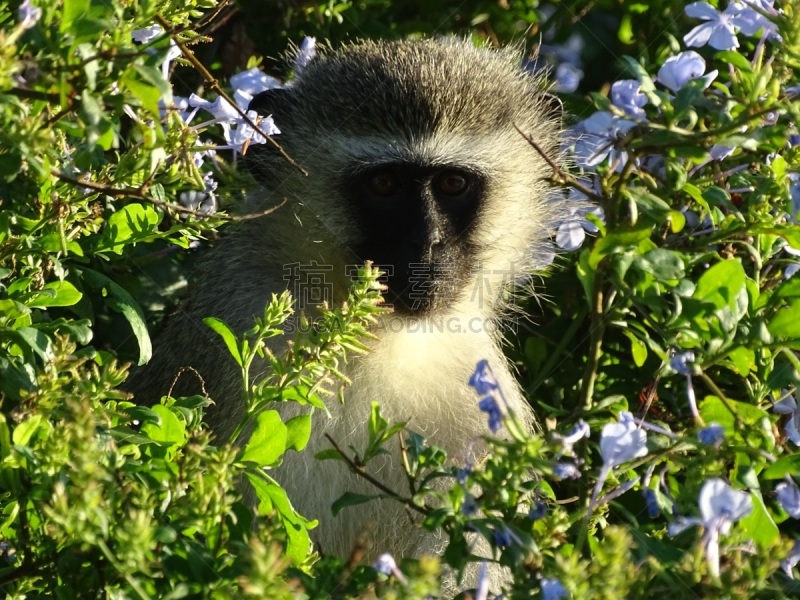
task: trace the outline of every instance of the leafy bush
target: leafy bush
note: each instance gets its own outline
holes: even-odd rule
[[[798,151],[800,26],[795,4],[761,1],[716,8],[704,3],[598,4],[565,3],[540,9],[496,5],[471,19],[484,35],[512,36],[522,24],[545,37],[539,63],[548,62],[573,121],[565,139],[569,173],[553,164],[553,183],[575,209],[552,235],[563,250],[530,311],[536,323],[521,322],[510,350],[543,429],[527,433],[508,410],[491,371],[480,363],[470,383],[486,416],[490,457],[482,464],[456,464],[414,432],[383,419],[376,399],[366,448],[332,448],[318,458],[343,461],[359,473],[392,436],[403,436],[411,493],[376,484],[375,496],[393,497],[421,515],[425,527],[444,527],[452,541],[442,560],[459,570],[471,559],[467,533],[483,534],[515,577],[507,597],[657,597],[690,592],[700,597],[789,598],[799,593],[792,576],[800,554],[794,519],[800,518],[799,413],[800,351],[800,155]],[[181,289],[197,248],[236,213],[251,181],[232,167],[250,144],[265,143],[273,125],[230,107],[245,106],[250,86],[276,85],[255,70],[233,81],[233,104],[196,56],[221,9],[212,0],[129,4],[69,0],[38,5],[0,3],[0,478],[0,586],[11,597],[346,597],[373,590],[388,597],[416,598],[437,593],[439,561],[384,557],[373,567],[315,555],[309,541],[309,523],[268,473],[286,451],[301,451],[311,432],[308,414],[283,423],[271,407],[275,401],[303,401],[324,410],[321,388],[341,388],[338,365],[346,352],[361,352],[379,301],[374,269],[363,269],[347,304],[326,313],[328,325],[299,336],[290,357],[272,357],[263,344],[293,312],[289,296],[275,297],[251,331],[238,340],[221,320],[208,319],[241,368],[249,410],[231,440],[212,440],[202,421],[206,397],[170,398],[151,408],[137,407],[121,389],[129,367],[118,356],[144,364],[150,357],[148,326],[169,310],[157,288]],[[392,35],[434,31],[443,4],[424,18],[411,0],[393,4]],[[600,38],[635,52],[597,72],[586,49]],[[307,5],[308,14],[352,15],[387,8],[379,3]],[[248,366],[260,353],[279,375],[251,386]],[[253,516],[233,483],[249,479],[258,502]],[[204,98],[175,96],[177,81],[195,81]],[[371,499],[348,493],[333,507],[337,512]],[[446,493],[431,484],[443,476],[454,481]],[[587,96],[577,90],[596,81],[600,90]]]

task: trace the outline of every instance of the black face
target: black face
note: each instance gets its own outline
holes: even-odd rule
[[[344,183],[347,195],[351,198],[361,229],[364,233],[363,242],[354,249],[361,259],[372,261],[388,274],[388,301],[401,314],[423,313],[446,307],[454,300],[473,272],[474,250],[470,237],[485,190],[485,180],[475,172],[454,166],[427,166],[405,163],[391,163],[356,171]]]

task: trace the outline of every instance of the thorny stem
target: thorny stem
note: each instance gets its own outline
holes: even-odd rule
[[[408,508],[413,510],[423,515],[427,515],[427,511],[423,508],[418,506],[410,499],[404,498],[368,473],[363,465],[358,464],[346,455],[332,437],[326,432],[325,436],[342,458],[346,462],[353,473],[361,477],[392,498],[402,503]]]
[[[238,106],[222,88],[219,83],[196,57],[193,53],[178,37],[170,25],[161,15],[157,14],[155,19],[163,29],[170,34],[171,38],[179,48],[184,58],[198,71],[205,81],[214,91],[225,99],[239,114],[252,129],[266,139],[281,155],[288,163],[294,167],[304,175],[307,176],[308,172],[304,169],[292,158],[284,151],[282,147],[257,124]]]

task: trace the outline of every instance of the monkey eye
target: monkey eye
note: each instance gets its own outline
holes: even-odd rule
[[[388,197],[397,193],[401,187],[401,183],[397,175],[392,170],[386,169],[382,169],[372,173],[369,177],[366,183],[369,190],[375,195],[381,197]]]
[[[462,195],[469,189],[469,180],[466,174],[459,171],[447,170],[437,175],[433,182],[435,192],[444,196],[451,197],[457,197]]]

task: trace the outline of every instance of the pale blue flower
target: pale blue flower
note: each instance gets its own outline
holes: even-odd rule
[[[657,517],[660,513],[660,508],[658,504],[657,499],[656,492],[649,488],[644,488],[642,492],[649,518],[653,518]]]
[[[777,413],[791,416],[785,426],[785,432],[788,438],[796,445],[800,445],[800,410],[794,397],[788,394],[787,396],[775,404],[772,409]]]
[[[724,146],[718,145],[713,145],[710,150],[710,156],[712,160],[722,160],[728,157],[735,151],[735,147]]]
[[[591,170],[608,159],[610,166],[619,172],[628,160],[628,153],[617,148],[618,142],[637,124],[632,121],[617,117],[606,111],[598,111],[575,127],[575,131],[579,136],[574,145],[573,152],[577,164],[583,168]]]
[[[756,35],[761,29],[770,37],[780,40],[780,37],[777,32],[777,25],[771,21],[763,14],[759,11],[765,12],[776,16],[777,12],[772,6],[773,2],[762,0],[744,0],[741,2],[734,2],[729,5],[729,10],[733,10],[733,22],[740,32],[748,36]]]
[[[618,422],[606,424],[601,432],[600,453],[604,464],[604,468],[608,469],[647,455],[648,451],[646,446],[647,438],[646,431],[636,425],[631,413],[624,411],[620,413]]]
[[[584,75],[582,68],[581,53],[584,46],[583,38],[579,34],[574,34],[562,44],[541,44],[539,48],[539,61],[529,61],[524,68],[535,71],[542,70],[548,66],[553,67],[554,86],[552,91],[564,93],[571,93],[576,91]]]
[[[587,205],[576,208],[570,208],[570,215],[566,220],[559,224],[556,230],[556,236],[555,241],[557,246],[567,251],[573,251],[579,249],[585,241],[587,233],[596,233],[598,229],[597,225],[585,217],[589,214],[593,214],[603,221],[605,216],[602,207],[591,205]]]
[[[469,380],[468,385],[474,388],[479,396],[484,396],[493,392],[499,387],[499,385],[489,365],[488,360],[484,359],[478,362],[474,371]]]
[[[143,44],[149,43],[151,41],[164,34],[163,28],[158,23],[144,28],[133,31],[131,35],[132,39],[137,42]]]
[[[670,358],[669,365],[671,369],[677,373],[685,376],[687,388],[687,399],[690,409],[695,420],[700,421],[700,416],[696,400],[692,379],[693,369],[692,364],[695,360],[695,354],[691,351],[680,353],[676,353]]]
[[[729,8],[722,12],[718,11],[706,2],[695,2],[686,6],[684,10],[689,17],[698,18],[706,22],[693,28],[683,39],[686,45],[690,47],[699,47],[707,44],[718,50],[731,50],[740,46],[736,36],[734,19],[736,11]]]
[[[528,518],[534,521],[544,518],[547,512],[547,505],[540,501],[535,501],[528,514]]]
[[[725,430],[723,426],[717,423],[713,422],[706,427],[697,432],[698,438],[701,443],[705,445],[719,446],[725,437]]]
[[[160,25],[156,24],[145,28],[134,30],[131,35],[132,39],[137,42],[142,44],[146,44],[163,35],[164,31]],[[162,75],[165,80],[169,80],[169,72],[172,62],[181,56],[181,52],[174,40],[170,39],[167,53],[161,65],[161,69]]]
[[[504,414],[502,407],[502,403],[493,395],[489,395],[480,400],[478,404],[480,410],[488,414],[489,420],[489,427],[492,432],[495,433],[501,428]]]
[[[749,493],[734,489],[722,479],[712,478],[705,482],[701,489],[698,502],[701,514],[701,518],[693,518],[681,517],[669,525],[669,535],[676,535],[691,526],[699,525],[704,527],[705,533],[702,540],[705,550],[710,573],[715,577],[719,576],[719,536],[727,534],[733,523],[747,516],[753,509],[753,504]]]
[[[540,583],[543,600],[560,600],[568,597],[569,593],[559,580],[554,578],[542,578]]]
[[[643,108],[647,103],[647,97],[641,90],[641,84],[636,80],[632,80],[628,79],[615,82],[611,88],[611,98],[613,105],[622,110],[628,115],[637,119],[644,120],[646,116],[645,112]]]
[[[557,462],[553,468],[553,474],[558,480],[571,479],[576,479],[581,477],[581,472],[573,463],[565,462]]]
[[[690,375],[693,373],[691,364],[695,361],[695,354],[691,351],[674,354],[670,359],[669,364],[670,368],[679,374],[684,375]]]
[[[584,420],[579,420],[572,430],[564,436],[557,434],[553,434],[553,438],[562,448],[561,454],[572,455],[572,448],[579,440],[590,437],[590,429],[588,424]]]
[[[32,6],[30,0],[24,0],[19,6],[18,11],[19,27],[23,29],[29,29],[35,26],[38,21],[40,20],[42,12],[41,8]]]
[[[486,560],[482,560],[479,571],[478,578],[474,600],[488,600],[489,586],[490,584],[488,574],[488,566]]]
[[[270,76],[255,67],[248,70],[240,72],[230,77],[230,85],[235,90],[240,90],[252,96],[267,90],[281,87],[280,81],[275,78]]]
[[[790,579],[794,579],[793,572],[792,573],[794,567],[800,560],[800,540],[796,540],[794,545],[785,559],[781,563],[781,567]]]
[[[689,50],[667,59],[659,70],[656,80],[667,88],[676,93],[690,81],[701,78],[706,89],[718,75],[717,69],[705,75],[706,64],[704,59],[697,52]]]
[[[299,74],[316,56],[316,41],[314,37],[307,37],[303,40],[297,53],[294,59],[294,69],[295,75]]]
[[[553,86],[553,91],[560,93],[573,93],[578,89],[580,82],[584,76],[584,72],[576,66],[567,62],[562,62],[555,68],[554,73],[555,84]]]
[[[478,510],[478,506],[476,501],[474,497],[470,493],[466,493],[461,507],[461,513],[466,516],[472,516],[476,514]]]
[[[392,555],[388,553],[383,553],[378,558],[373,565],[373,568],[377,571],[386,575],[393,575],[401,582],[405,583],[406,579],[403,574],[399,569]]]
[[[492,532],[492,538],[495,545],[499,548],[505,548],[509,547],[513,544],[521,545],[522,543],[518,536],[509,528],[505,524],[501,523],[499,527]]]
[[[789,209],[790,213],[790,218],[797,222],[800,218],[800,175],[796,172],[791,172],[786,175],[789,182],[789,193],[790,205]]]
[[[242,152],[245,142],[251,145],[267,143],[266,137],[259,132],[263,132],[267,135],[272,136],[277,135],[281,133],[273,121],[272,116],[262,117],[254,110],[251,110],[246,113],[250,120],[258,125],[259,131],[256,131],[245,119],[240,119],[236,125],[229,130],[229,135],[225,136],[229,146],[237,152]]]
[[[215,123],[233,123],[240,119],[241,115],[234,105],[229,102],[223,96],[219,96],[213,101],[206,100],[195,94],[191,94],[189,98],[189,106],[196,107],[205,110],[213,115],[214,120],[195,126],[199,128]]]
[[[477,363],[476,368],[469,380],[468,384],[475,389],[478,394],[483,397],[478,404],[479,409],[483,412],[487,413],[489,417],[489,428],[494,433],[498,431],[502,425],[502,420],[506,413],[506,404],[504,399],[498,382],[487,360],[483,359]]]
[[[796,519],[800,519],[800,489],[792,480],[787,477],[787,482],[783,482],[777,485],[775,489],[777,499],[787,514]]]
[[[236,74],[231,77],[229,81],[233,90],[233,98],[239,108],[246,110],[249,106],[254,96],[264,91],[282,87],[279,80],[266,74],[254,67],[250,69]]]

